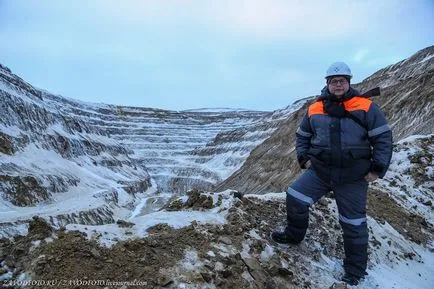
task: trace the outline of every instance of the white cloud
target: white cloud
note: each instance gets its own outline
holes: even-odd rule
[[[283,37],[289,37],[297,39],[317,39],[330,38],[348,35],[359,30],[361,25],[356,21],[350,21],[343,23],[341,15],[348,15],[355,7],[347,5],[349,4],[328,1],[325,3],[321,1],[301,1],[297,2],[293,1],[275,0],[270,1],[258,0],[251,0],[249,1],[231,1],[229,6],[227,1],[223,1],[216,5],[214,11],[218,11],[214,15],[215,24],[224,27],[229,31],[233,31],[252,36],[261,37],[272,37],[276,38]],[[331,5],[334,9],[328,9],[327,5]]]
[[[94,1],[89,4],[96,14],[102,14],[107,17],[108,23],[116,23],[122,25],[150,25],[156,28],[160,25],[170,28],[176,28],[185,25],[195,25],[215,31],[222,31],[226,33],[259,38],[287,38],[305,40],[321,40],[349,36],[367,29],[367,27],[375,25],[374,20],[366,21],[354,21],[352,15],[366,15],[372,7],[373,0],[359,1],[340,1],[336,0],[328,1],[311,0],[299,1],[273,0],[242,0],[236,1],[230,0],[202,1],[184,0],[110,1]]]
[[[369,50],[365,48],[363,48],[358,51],[357,52],[354,57],[354,61],[356,62],[360,62],[363,61],[368,54],[369,52]]]

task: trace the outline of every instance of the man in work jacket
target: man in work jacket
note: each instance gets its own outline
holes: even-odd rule
[[[284,231],[274,231],[271,235],[272,239],[278,243],[297,244],[303,240],[308,226],[309,212],[309,207],[329,191],[333,191],[339,211],[339,221],[343,230],[344,248],[345,252],[344,267],[345,273],[342,280],[352,285],[358,284],[361,278],[366,274],[367,260],[368,233],[366,221],[366,207],[368,183],[384,176],[389,165],[392,153],[392,132],[383,114],[377,105],[367,98],[360,96],[359,92],[350,86],[350,80],[352,76],[350,68],[344,62],[338,62],[331,65],[327,71],[326,78],[327,84],[318,100],[309,107],[296,133],[296,149],[298,161],[301,167],[308,170],[289,187],[287,193],[287,225]]]

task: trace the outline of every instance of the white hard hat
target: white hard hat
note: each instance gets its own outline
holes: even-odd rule
[[[352,74],[350,69],[346,63],[342,62],[336,62],[332,64],[327,70],[325,78],[331,77],[334,76],[346,76],[350,78],[351,79],[352,78]]]

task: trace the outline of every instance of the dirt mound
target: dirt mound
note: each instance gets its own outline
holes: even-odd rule
[[[343,259],[343,245],[340,226],[333,205],[332,194],[327,195],[312,207],[310,218],[310,226],[304,242],[296,246],[279,246],[271,241],[269,235],[272,230],[284,224],[286,207],[284,199],[263,200],[253,197],[233,196],[232,205],[225,214],[227,223],[223,225],[200,224],[194,221],[189,226],[179,229],[174,229],[166,224],[159,224],[148,229],[148,236],[119,242],[110,247],[104,247],[85,233],[77,231],[53,230],[43,219],[33,218],[30,232],[27,236],[0,240],[0,258],[4,259],[1,270],[13,273],[12,279],[17,279],[23,272],[32,280],[58,280],[57,288],[144,288],[307,288],[324,288],[320,277],[322,273],[313,273],[312,262],[320,262],[323,257]],[[184,202],[179,210],[197,206],[199,211],[204,210],[202,200],[209,200],[200,193],[192,193],[190,202]],[[371,206],[371,211],[379,213],[374,217],[381,218],[380,213],[384,208]],[[131,222],[119,221],[118,226],[131,226]],[[422,241],[422,236],[416,235],[413,239]],[[377,203],[391,207],[384,200]],[[404,227],[411,231],[411,226]]]
[[[202,191],[194,189],[195,190],[188,191],[186,194],[188,197],[187,201],[184,203],[179,199],[175,199],[169,202],[164,208],[169,211],[175,211],[188,208],[191,208],[199,210],[204,209],[209,209],[214,207],[221,202],[221,197],[215,205],[211,196],[207,195]]]
[[[192,227],[178,230],[167,228],[162,230],[153,229],[153,235],[148,238],[119,243],[110,248],[101,247],[97,243],[87,240],[82,233],[78,232],[59,233],[56,242],[49,243],[37,250],[38,261],[29,269],[34,272],[33,279],[84,280],[99,280],[122,281],[139,280],[143,281],[143,288],[153,288],[166,285],[171,282],[170,277],[160,273],[160,269],[175,266],[177,262],[183,258],[185,249],[189,246],[191,240],[195,240],[195,245],[200,247],[207,242],[207,238]]]
[[[176,230],[164,224],[160,224],[149,229],[148,237],[118,243],[109,248],[100,246],[97,242],[87,239],[85,233],[76,231],[66,232],[62,230],[54,231],[52,237],[43,239],[35,247],[33,235],[18,238],[11,242],[5,239],[0,242],[2,256],[15,256],[7,264],[15,279],[24,271],[33,280],[67,280],[56,288],[83,288],[84,282],[93,282],[93,288],[103,288],[110,284],[136,280],[140,284],[139,288],[176,288],[181,284],[201,284],[206,287],[212,284],[219,288],[277,288],[311,288],[303,275],[289,266],[281,266],[280,255],[294,268],[301,267],[295,265],[298,259],[290,255],[298,249],[283,250],[268,260],[260,261],[259,257],[267,246],[267,240],[270,228],[275,226],[282,216],[282,207],[276,211],[276,203],[271,202],[264,204],[246,199],[238,200],[235,207],[231,208],[227,217],[228,225],[200,225],[194,222],[188,227]],[[260,239],[253,238],[250,233],[255,229]],[[37,223],[44,223],[39,218]],[[46,223],[38,227],[45,227]]]
[[[29,229],[28,227],[29,234],[38,239],[43,239],[41,238],[47,237],[51,235],[53,231],[53,229],[43,218],[36,216],[34,216],[30,222],[29,225]]]

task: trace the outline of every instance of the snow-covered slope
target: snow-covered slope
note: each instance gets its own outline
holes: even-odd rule
[[[398,203],[402,207],[412,214],[422,217],[434,227],[434,134],[428,135],[415,135],[401,140],[394,145],[394,152],[390,167],[384,179],[373,184],[372,188],[379,191],[386,193]]]
[[[51,219],[53,224],[64,224],[75,222],[86,224],[110,223],[117,217],[124,217],[131,207],[140,201],[140,196],[148,190],[161,193],[167,198],[172,194],[183,194],[190,189],[210,189],[238,169],[254,148],[271,134],[285,117],[298,108],[298,104],[276,112],[251,111],[238,109],[218,109],[183,111],[171,111],[147,108],[129,107],[81,102],[37,89],[12,73],[8,68],[0,65],[0,104],[2,115],[0,122],[0,206],[2,210],[2,222],[11,224],[28,219],[37,212]]]
[[[33,215],[39,213],[51,218],[54,224],[63,224],[74,222],[97,224],[112,222],[114,213],[123,207],[134,203],[134,193],[146,191],[150,185],[150,179],[146,170],[138,165],[134,159],[130,158],[128,150],[117,141],[111,138],[104,128],[89,125],[87,117],[78,118],[64,112],[65,108],[71,105],[71,101],[58,102],[47,97],[47,93],[34,88],[2,66],[0,70],[0,105],[1,109],[0,128],[0,215],[2,223],[12,223],[21,220],[27,220]]]
[[[373,87],[379,86],[382,91],[382,96],[373,98],[374,101],[379,104],[386,115],[393,129],[394,139],[399,140],[415,134],[429,134],[433,132],[434,122],[434,116],[432,112],[434,111],[434,46],[423,49],[410,57],[393,65],[391,65],[373,74],[357,86],[361,91],[365,91]]]

